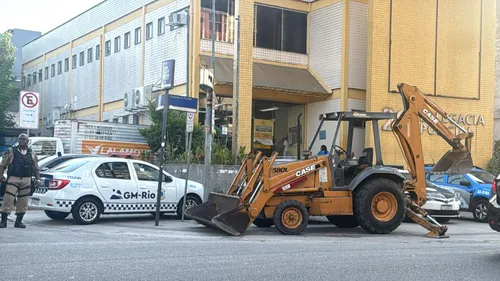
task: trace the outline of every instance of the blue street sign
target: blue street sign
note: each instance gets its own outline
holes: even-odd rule
[[[167,100],[165,97],[166,97],[166,94],[162,94],[164,95],[159,95],[157,98],[156,102],[157,106],[156,104],[156,108],[157,112],[159,110],[163,110]]]
[[[175,60],[171,59],[172,60],[163,61],[162,66],[161,85],[162,89],[170,89],[174,87],[174,76],[175,64]]]
[[[197,99],[183,96],[173,95],[169,95],[169,109],[177,110],[187,112],[197,113]]]

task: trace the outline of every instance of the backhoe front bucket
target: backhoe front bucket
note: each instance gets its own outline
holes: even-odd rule
[[[198,222],[206,226],[216,229],[221,230],[233,235],[238,235],[245,230],[248,223],[246,224],[245,229],[241,230],[238,226],[240,224],[239,219],[239,212],[235,212],[235,210],[239,210],[243,204],[241,204],[240,197],[218,193],[211,192],[206,202],[194,207],[189,208],[185,212],[185,216]],[[246,221],[249,220],[248,215],[246,215]],[[232,227],[233,222],[236,226]],[[246,210],[244,210],[245,214]]]
[[[469,150],[463,151],[452,151],[450,150],[438,161],[431,170],[430,173],[439,173],[460,174],[464,174],[469,172],[473,169],[473,164],[471,154]]]

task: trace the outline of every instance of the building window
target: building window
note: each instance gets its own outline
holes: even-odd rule
[[[149,40],[153,38],[153,23],[151,22],[146,25],[146,40]]]
[[[84,64],[84,51],[81,51],[79,55],[80,66],[83,66]]]
[[[264,6],[256,5],[256,24],[255,46],[258,47],[297,53],[306,53],[307,39],[307,14],[305,13],[297,12]]]
[[[58,64],[58,75],[62,74],[62,61],[59,61]]]
[[[126,32],[124,36],[124,48],[127,49],[130,47],[131,43],[131,34],[130,32]]]
[[[113,118],[113,123],[118,123],[118,118]]]
[[[42,79],[42,70],[41,68],[38,72],[38,81],[40,81],[41,83]]]
[[[49,79],[49,67],[47,67],[49,66],[45,67],[45,80]]]
[[[135,43],[136,45],[141,43],[141,27],[139,27],[135,29]]]
[[[163,17],[158,19],[158,36],[160,36],[164,34],[165,32],[165,18]]]
[[[69,58],[65,58],[65,62],[64,71],[67,72],[69,71]]]
[[[54,77],[55,75],[55,64],[52,64],[51,67],[51,77]]]
[[[139,116],[140,117],[138,114],[134,114],[133,117],[133,124],[138,125],[140,120]]]
[[[215,20],[215,40],[218,41],[232,43],[234,38],[233,37],[233,26],[235,25],[234,21],[235,1],[233,0],[215,0],[215,7],[216,11]],[[201,12],[200,25],[201,39],[212,40],[212,0],[201,0]]]
[[[116,53],[120,51],[121,44],[121,40],[120,36],[116,36],[118,37],[115,37],[114,42],[114,52]]]
[[[106,40],[105,47],[105,56],[109,56],[111,53],[111,42],[109,39],[107,42]]]
[[[22,78],[22,88],[25,88],[26,84],[26,78],[24,75]]]
[[[33,74],[33,85],[37,83],[37,75],[35,71]]]
[[[28,77],[27,81],[27,85],[28,87],[31,86],[31,74],[29,74]]]
[[[127,124],[129,124],[129,116],[127,115],[128,116],[123,116],[122,123]]]
[[[76,69],[77,67],[77,56],[76,54],[72,56],[72,69]]]
[[[87,62],[90,63],[93,61],[93,50],[94,49],[90,48],[87,51]]]
[[[96,44],[95,50],[96,56],[96,60],[99,60],[100,58],[100,44],[98,44],[97,46]]]

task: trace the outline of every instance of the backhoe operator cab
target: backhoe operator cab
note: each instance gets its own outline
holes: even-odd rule
[[[332,190],[336,190],[343,189],[352,191],[366,179],[373,177],[384,177],[394,181],[399,184],[406,178],[398,172],[398,169],[390,166],[384,166],[381,150],[381,146],[379,130],[379,120],[388,120],[397,118],[395,113],[367,112],[361,112],[353,111],[351,112],[339,112],[324,114],[320,115],[320,123],[312,140],[308,149],[303,152],[303,156],[307,159],[311,154],[310,152],[313,147],[320,132],[324,126],[333,121],[336,125],[334,137],[332,141],[329,158],[329,162],[331,166],[332,176],[333,180],[332,185]],[[369,147],[364,149],[356,160],[352,158],[352,151],[354,131],[354,124],[360,122],[364,123],[371,122],[375,147]],[[348,125],[347,145],[346,149],[336,144],[339,134],[341,126],[345,121]],[[374,157],[375,156],[376,161],[374,164]]]

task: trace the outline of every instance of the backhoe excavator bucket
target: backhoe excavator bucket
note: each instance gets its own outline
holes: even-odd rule
[[[219,193],[211,192],[208,197],[207,201],[199,205],[190,208],[185,211],[185,216],[198,222],[206,226],[216,229],[221,229],[218,225],[213,222],[214,218],[220,215],[235,209],[240,205],[240,197],[236,196],[228,195]]]
[[[439,173],[460,174],[464,174],[469,172],[473,169],[473,164],[471,154],[469,150],[463,151],[452,151],[450,150],[437,162],[431,170],[430,173]]]

